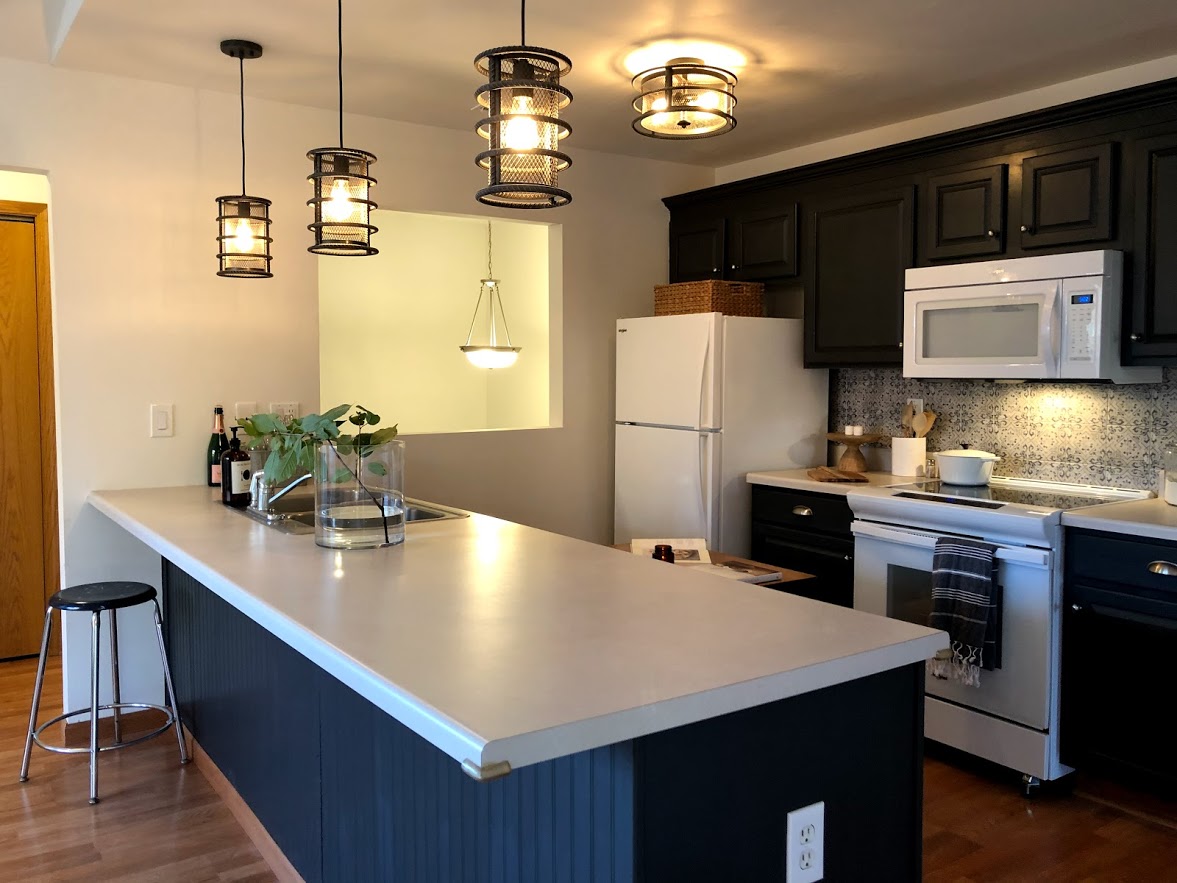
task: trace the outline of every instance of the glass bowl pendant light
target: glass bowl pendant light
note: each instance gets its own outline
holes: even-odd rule
[[[342,0],[337,1],[339,127],[339,146],[313,149],[306,154],[313,164],[313,171],[308,178],[313,188],[313,196],[306,204],[314,209],[314,220],[307,228],[314,234],[314,244],[308,248],[310,252],[323,255],[362,256],[378,254],[378,249],[371,246],[371,236],[379,229],[370,223],[370,214],[378,205],[370,199],[370,190],[377,182],[370,174],[370,167],[376,160],[375,155],[363,150],[344,147],[343,54]]]
[[[732,130],[737,123],[734,116],[736,76],[729,71],[705,64],[698,58],[674,58],[661,67],[641,72],[634,77],[633,83],[639,94],[632,103],[639,116],[633,120],[633,128],[640,134],[657,138],[682,140],[717,136]]]
[[[492,251],[492,233],[491,222],[487,221],[488,259],[487,278],[482,279],[479,293],[466,342],[460,349],[470,363],[476,367],[488,369],[505,368],[514,365],[522,348],[512,345],[501,299],[501,281],[493,278]],[[487,305],[484,323],[486,343],[474,343],[475,330],[484,299]]]
[[[559,207],[571,202],[571,193],[559,186],[559,174],[571,165],[571,158],[559,149],[561,140],[571,134],[571,128],[559,113],[570,104],[573,94],[559,83],[571,70],[571,60],[560,52],[526,45],[526,0],[521,0],[521,45],[495,48],[484,51],[475,58],[475,69],[488,79],[476,92],[476,101],[489,114],[477,123],[476,132],[490,143],[488,148],[477,155],[476,163],[488,173],[488,184],[475,195],[480,202],[497,207],[536,209]]]
[[[218,276],[234,278],[269,278],[273,275],[270,269],[272,239],[269,235],[271,201],[260,197],[246,195],[246,159],[244,81],[243,68],[245,59],[261,58],[263,50],[261,45],[247,40],[231,39],[220,42],[220,52],[239,61],[239,83],[241,134],[241,194],[217,197],[218,253]]]

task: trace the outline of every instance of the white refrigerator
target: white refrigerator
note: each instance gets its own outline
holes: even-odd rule
[[[625,543],[636,537],[705,537],[711,550],[746,556],[749,551],[750,492],[744,476],[751,471],[811,466],[825,463],[828,402],[828,370],[803,369],[802,322],[796,319],[730,317],[717,313],[618,320],[616,332],[615,543]]]

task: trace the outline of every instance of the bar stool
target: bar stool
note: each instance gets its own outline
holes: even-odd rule
[[[181,765],[189,762],[164,644],[161,613],[155,588],[143,583],[116,581],[85,584],[64,589],[53,595],[48,602],[27,734],[20,775],[20,782],[27,782],[32,744],[59,754],[90,754],[90,804],[98,804],[97,763],[99,753],[131,746],[155,737],[174,725],[180,749]],[[40,725],[36,724],[42,689],[54,610],[91,612],[91,632],[90,707],[66,712]],[[143,703],[123,703],[120,693],[117,610],[151,602],[153,606],[156,632],[165,678],[168,706]],[[86,713],[90,714],[90,742],[88,748],[72,748],[45,744],[39,737],[43,730],[60,721]],[[126,708],[153,709],[163,712],[168,718],[161,726],[149,733],[125,742],[121,738],[121,711]],[[109,615],[112,688],[112,703],[99,705],[99,673],[101,616],[104,611]],[[111,745],[98,746],[99,712],[107,710],[113,713],[114,740]]]

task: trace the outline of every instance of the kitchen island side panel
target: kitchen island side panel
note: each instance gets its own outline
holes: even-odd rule
[[[728,715],[513,770],[503,779],[479,784],[465,775],[457,762],[281,641],[170,563],[165,563],[169,645],[181,707],[190,729],[307,881],[637,883],[664,881],[784,880],[786,812],[819,800],[826,801],[825,879],[918,880],[921,836],[923,664],[916,664]]]

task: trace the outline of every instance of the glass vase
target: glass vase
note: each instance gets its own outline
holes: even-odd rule
[[[405,537],[404,500],[403,493],[404,441],[394,440],[377,445],[340,447],[331,443],[321,443],[317,451],[315,473],[315,542],[321,546],[336,549],[363,549],[403,543]]]

